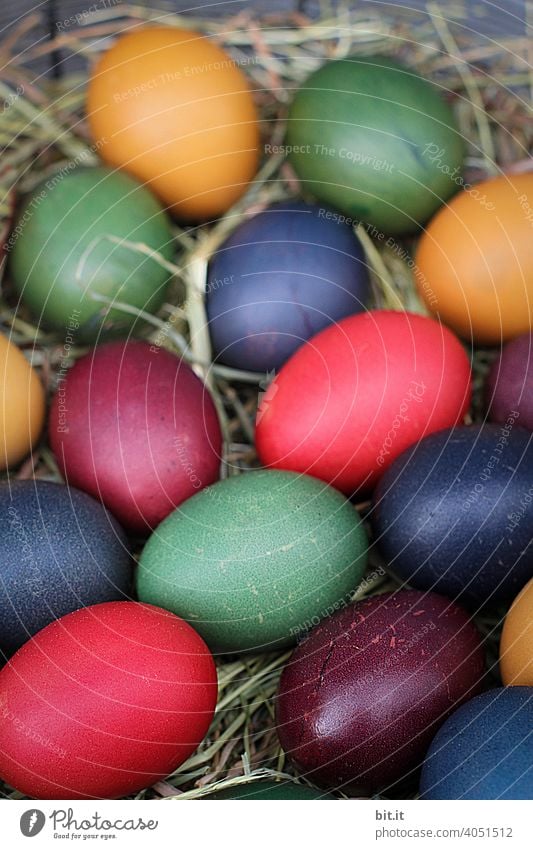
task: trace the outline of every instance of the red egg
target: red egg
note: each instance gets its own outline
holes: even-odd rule
[[[157,607],[129,602],[113,602],[86,607],[51,623],[24,645],[0,672],[0,736],[2,740],[0,755],[0,777],[19,791],[34,798],[50,799],[117,798],[137,792],[172,772],[192,754],[207,733],[214,711],[217,694],[216,671],[212,656],[200,636],[185,621]]]
[[[347,318],[319,333],[297,351],[286,363],[263,397],[257,416],[256,444],[260,458],[265,466],[306,473],[330,483],[348,495],[371,490],[383,472],[402,451],[426,435],[461,421],[469,406],[471,395],[471,375],[469,361],[458,339],[447,329],[434,320],[405,312],[371,311]]]
[[[100,499],[128,530],[145,535],[183,501],[218,479],[221,447],[221,432],[214,404],[206,389],[187,364],[163,349],[138,341],[103,344],[78,361],[60,384],[50,411],[50,443],[63,474],[69,483]]]

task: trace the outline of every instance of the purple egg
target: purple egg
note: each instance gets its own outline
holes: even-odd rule
[[[487,381],[486,390],[486,397],[489,410],[489,416],[492,421],[500,423],[506,422],[512,412],[518,412],[517,423],[533,431],[533,336],[526,334],[514,339],[505,345],[500,356],[491,367]]]
[[[436,594],[408,590],[376,596],[349,606],[318,625],[297,648],[282,673],[277,702],[277,719],[280,742],[296,768],[314,783],[327,788],[345,787],[358,792],[372,792],[386,788],[411,775],[417,770],[436,731],[454,709],[479,691],[483,675],[484,661],[480,635],[463,610],[456,604]]]

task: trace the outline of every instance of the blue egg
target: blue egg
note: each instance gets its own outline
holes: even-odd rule
[[[376,543],[393,573],[414,587],[433,590],[469,605],[493,604],[512,600],[533,574],[533,433],[518,427],[511,418],[502,425],[467,426],[444,430],[427,437],[400,455],[383,476],[375,490],[372,517]]]
[[[421,799],[446,800],[533,799],[533,687],[500,687],[477,696],[455,711],[441,727],[432,741],[423,765],[420,784]]]
[[[360,242],[341,216],[326,208],[297,201],[274,204],[240,225],[214,256],[209,266],[206,301],[211,337],[215,354],[220,362],[236,368],[262,372],[278,369],[303,342],[331,323],[363,310],[369,298],[370,285],[366,262]]]
[[[58,484],[36,480],[26,480],[0,483],[0,649],[4,656],[10,656],[33,635],[52,621],[81,607],[107,601],[128,599],[132,580],[132,562],[124,533],[114,518],[95,500],[83,492]]]

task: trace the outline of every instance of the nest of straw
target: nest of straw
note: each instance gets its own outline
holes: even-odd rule
[[[429,16],[398,11],[393,18],[384,11],[323,7],[323,16],[317,21],[296,13],[257,19],[247,11],[223,22],[182,16],[160,9],[125,3],[85,15],[81,25],[58,34],[55,40],[20,50],[21,41],[29,39],[39,17],[28,15],[0,45],[3,72],[0,81],[0,143],[2,147],[0,174],[0,242],[5,243],[17,199],[48,175],[72,164],[97,164],[97,157],[84,118],[85,88],[90,64],[120,31],[136,23],[153,21],[202,31],[220,43],[250,76],[261,114],[266,141],[278,146],[284,139],[286,111],[295,87],[327,59],[359,54],[382,53],[395,56],[447,90],[468,148],[465,178],[468,183],[502,172],[529,170],[533,122],[528,110],[533,84],[526,37],[501,38],[498,43],[476,36],[469,28],[454,30],[446,19],[453,11],[428,2]],[[281,154],[264,157],[259,173],[244,197],[216,223],[189,229],[175,228],[177,265],[172,266],[176,281],[158,318],[140,313],[151,325],[147,337],[187,358],[198,372],[207,378],[221,417],[225,440],[223,476],[238,474],[257,465],[252,435],[259,394],[265,388],[265,377],[213,364],[201,296],[209,257],[244,217],[272,202],[297,195],[297,180]],[[219,788],[268,777],[298,780],[278,744],[274,719],[274,698],[280,672],[289,654],[249,656],[219,664],[219,704],[210,732],[196,753],[171,776],[139,794],[139,798],[196,798]],[[400,242],[394,247],[373,240],[361,225],[358,230],[372,275],[374,306],[425,312],[415,290],[411,260],[415,239]],[[1,269],[0,329],[31,356],[49,393],[54,392],[64,340],[40,328],[10,294],[9,263],[4,259]],[[33,79],[28,63],[59,50],[86,59],[87,70],[52,79]],[[13,476],[62,480],[45,438]],[[481,419],[484,413],[480,389],[494,353],[478,349],[472,353],[475,381],[473,419]],[[487,640],[489,672],[497,685],[497,651],[500,616],[475,620]],[[380,593],[396,586],[372,554],[369,565],[370,578],[354,598]],[[87,349],[73,346],[69,354],[72,362]],[[22,796],[3,786],[4,796],[15,799]],[[143,245],[131,245],[131,249],[142,251]]]

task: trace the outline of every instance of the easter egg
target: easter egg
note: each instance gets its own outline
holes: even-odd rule
[[[364,308],[369,296],[369,281],[364,254],[358,239],[337,213],[298,200],[274,204],[240,225],[212,258],[208,272],[206,303],[211,337],[215,353],[220,361],[234,368],[265,372],[279,368],[301,343],[328,325]]]
[[[491,420],[500,423],[505,422],[511,414],[517,414],[517,423],[533,431],[533,338],[529,333],[520,336],[507,343],[498,359],[493,363],[488,376],[486,388],[487,403]]]
[[[480,636],[462,608],[435,594],[412,591],[400,591],[371,597],[350,606],[320,623],[296,649],[282,672],[277,701],[277,724],[280,743],[295,767],[311,781],[325,787],[370,792],[386,788],[411,775],[417,769],[436,730],[453,708],[479,691],[484,665]]]
[[[530,331],[532,323],[533,273],[533,254],[531,247],[533,220],[533,173],[497,177],[466,188],[437,213],[420,240],[416,256],[417,272],[415,276],[420,293],[428,308],[459,334],[479,345],[496,345]]]
[[[127,529],[134,533],[145,534],[185,499],[216,480],[219,474],[221,435],[216,410],[207,390],[188,365],[169,352],[141,341],[106,343],[79,359],[60,383],[50,411],[49,436],[51,446],[65,479],[71,484],[100,499]]]
[[[0,470],[16,464],[29,453],[39,437],[43,426],[45,414],[45,395],[39,378],[22,352],[5,335],[0,333]]]
[[[461,427],[431,435],[399,457],[383,477],[375,493],[372,513],[375,541],[391,570],[402,579],[421,589],[433,589],[450,597],[472,605],[510,601],[533,574],[533,555],[530,544],[533,536],[533,436],[510,420],[504,425]]]
[[[339,493],[311,478],[283,472],[259,470],[226,479],[205,490],[184,503],[166,519],[149,539],[141,555],[137,576],[137,593],[141,600],[169,609],[193,624],[214,652],[270,651],[294,642],[297,636],[347,601],[362,577],[366,563],[367,540],[356,510]]]
[[[347,215],[364,221],[383,232],[398,234],[415,231],[457,190],[464,156],[464,145],[453,115],[438,89],[408,68],[385,56],[354,56],[329,62],[310,76],[298,90],[289,112],[287,138],[289,156],[304,189],[323,202],[341,210]]]
[[[126,599],[131,591],[132,564],[123,530],[101,505],[86,494],[75,489],[40,480],[21,480],[0,484],[0,522],[2,545],[0,549],[0,648],[7,656],[17,650],[24,642],[51,622],[76,609],[101,602]]]
[[[87,112],[93,137],[99,144],[99,154],[107,163],[126,170],[145,183],[181,218],[203,220],[217,216],[226,211],[245,191],[256,170],[258,162],[258,119],[247,79],[234,59],[213,42],[193,31],[170,27],[137,28],[119,37],[96,64],[89,82]]]
[[[112,305],[117,301],[150,313],[156,313],[164,301],[169,272],[151,253],[158,252],[165,262],[173,259],[173,239],[169,221],[160,204],[147,189],[129,176],[103,167],[79,167],[65,173],[59,172],[37,187],[28,199],[19,215],[10,266],[14,285],[22,300],[31,310],[36,320],[48,327],[69,331],[75,341],[94,340],[101,333],[128,333],[138,322],[137,317]]]
[[[450,332],[431,319],[408,313],[379,310],[348,317],[322,331],[306,343],[288,360],[262,397],[257,419],[256,446],[263,465],[306,473],[326,481],[348,495],[371,490],[382,473],[402,451],[425,435],[461,421],[468,408],[471,394],[469,362],[459,342]]]
[[[428,751],[421,774],[420,793],[422,799],[450,800],[512,800],[533,798],[533,737],[531,733],[533,726],[533,687],[510,687],[492,689],[474,698],[454,712],[437,733]]]
[[[506,616],[502,633],[500,645],[500,670],[503,683],[507,685],[525,685],[533,687],[533,579],[531,579],[517,596]]]
[[[0,775],[4,781],[30,797],[45,799],[117,798],[135,793],[171,773],[192,754],[206,734],[213,716],[217,693],[216,672],[212,656],[198,634],[183,621],[163,610],[131,602],[111,602],[78,610],[48,625],[18,651],[0,672],[1,729]]]
[[[305,785],[287,781],[267,780],[244,783],[216,791],[201,798],[210,800],[300,800],[335,799],[331,795]]]

